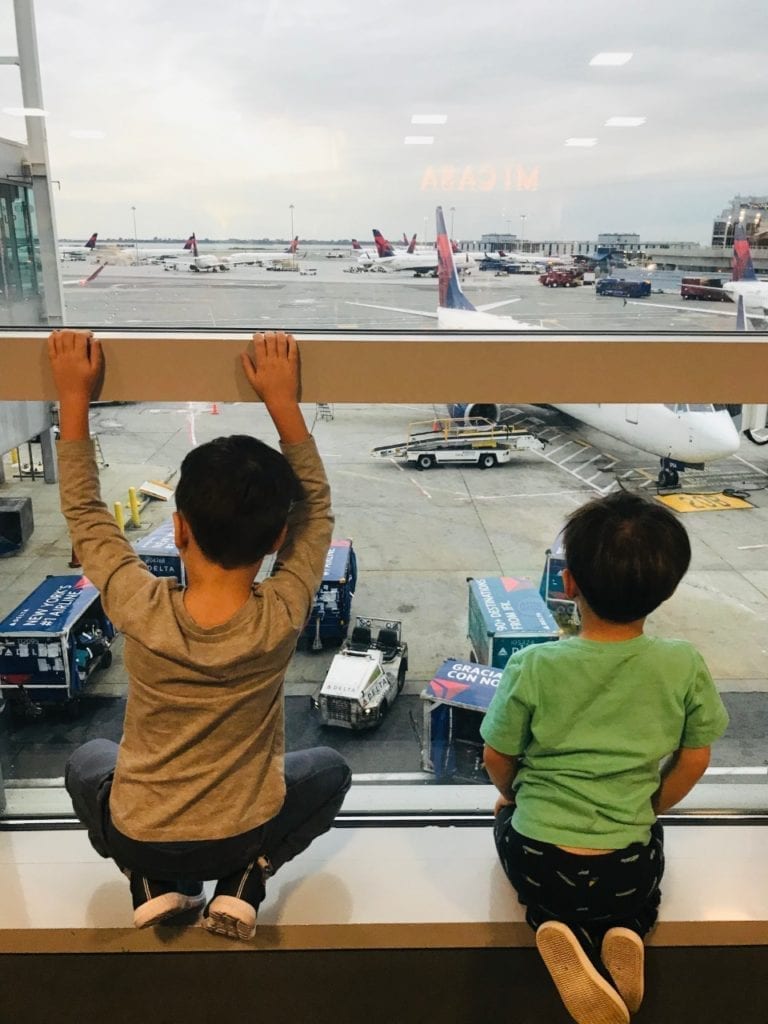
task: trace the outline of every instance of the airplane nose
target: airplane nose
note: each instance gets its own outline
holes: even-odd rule
[[[703,461],[712,461],[730,456],[736,453],[740,447],[740,436],[729,413],[725,410],[720,410],[714,420],[703,428],[699,437],[699,444],[702,449],[702,455]]]

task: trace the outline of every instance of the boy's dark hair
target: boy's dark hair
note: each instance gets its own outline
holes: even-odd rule
[[[566,563],[584,599],[597,616],[610,622],[627,623],[646,616],[671,596],[689,566],[691,551],[687,532],[672,512],[658,503],[636,494],[621,490],[605,497],[588,502],[569,516],[563,534]]]
[[[175,496],[177,509],[187,522],[201,551],[208,559],[226,569],[234,569],[255,563],[269,551],[286,522],[292,503],[304,497],[301,485],[289,463],[281,453],[253,437],[244,434],[214,439],[190,451],[183,460]]]

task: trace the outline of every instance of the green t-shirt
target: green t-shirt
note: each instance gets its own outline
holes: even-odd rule
[[[650,802],[660,783],[660,759],[681,747],[706,747],[724,733],[729,718],[701,655],[689,642],[641,636],[614,644],[577,638],[527,647],[510,658],[480,730],[483,740],[500,753],[521,757],[514,785],[516,807],[512,821],[515,829],[525,836],[557,845],[619,850],[634,842],[648,842],[655,817]]]

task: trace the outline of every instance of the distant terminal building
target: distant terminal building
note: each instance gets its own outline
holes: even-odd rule
[[[713,222],[712,239],[712,247],[728,248],[732,246],[735,227],[736,223],[742,223],[752,247],[768,247],[768,196],[746,196],[736,195]]]
[[[599,252],[621,251],[628,254],[633,253],[639,253],[641,250],[640,238],[639,234],[633,233],[599,233],[597,239],[597,248]]]
[[[476,247],[480,251],[494,252],[500,249],[517,249],[519,242],[518,238],[515,234],[507,233],[488,233],[482,235],[479,243],[474,243],[472,248]]]

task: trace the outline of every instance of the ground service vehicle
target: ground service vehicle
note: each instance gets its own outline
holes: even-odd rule
[[[729,302],[733,301],[731,295],[723,289],[722,279],[715,278],[682,277],[680,296],[685,299],[696,299],[706,301],[720,301]]]
[[[35,717],[42,713],[42,703],[67,703],[74,706],[89,677],[96,669],[109,667],[112,660],[110,646],[115,636],[115,629],[103,612],[98,591],[86,576],[79,575],[48,576],[0,624],[0,696],[9,700],[11,710],[23,717]]]
[[[331,542],[326,558],[322,581],[316,594],[312,609],[300,639],[310,644],[313,651],[323,650],[323,641],[340,642],[347,636],[351,614],[351,606],[357,579],[357,561],[351,539],[338,539]]]
[[[560,633],[553,616],[532,581],[524,577],[469,578],[468,611],[468,637],[471,645],[470,661],[503,669],[512,654],[529,645],[558,640]]]
[[[579,286],[583,283],[580,271],[566,268],[553,268],[548,270],[543,274],[539,276],[539,282],[546,287],[574,287]]]
[[[529,449],[542,451],[544,442],[524,430],[518,430],[480,418],[474,419],[469,423],[462,419],[447,418],[430,422],[414,423],[410,425],[407,439],[403,442],[379,446],[373,449],[371,455],[378,457],[404,460],[422,470],[445,464],[465,464],[478,466],[482,469],[488,469],[510,461],[514,451]]]
[[[483,764],[483,741],[478,730],[502,676],[501,669],[447,658],[437,670],[434,677],[421,693],[422,707],[422,728],[421,763],[423,770],[434,773],[438,780],[487,782]]]
[[[174,539],[174,520],[170,518],[158,527],[133,544],[135,552],[144,562],[152,574],[158,577],[174,577],[182,584],[186,583],[184,566]]]
[[[629,298],[640,298],[649,296],[651,292],[651,284],[649,280],[635,281],[606,277],[597,281],[595,287],[595,295]]]
[[[350,638],[333,659],[320,690],[312,699],[312,706],[319,714],[322,724],[356,730],[373,727],[381,722],[394,701],[403,688],[408,666],[408,646],[401,639],[401,621],[358,616]]]

